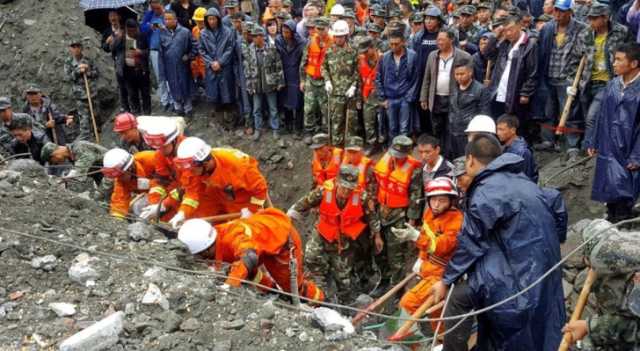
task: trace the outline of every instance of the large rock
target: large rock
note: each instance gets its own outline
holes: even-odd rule
[[[96,351],[108,349],[117,343],[120,334],[123,330],[124,312],[117,312],[75,334],[63,341],[60,345],[60,351]]]
[[[317,323],[320,328],[324,331],[326,339],[331,341],[342,340],[348,338],[355,333],[355,328],[348,319],[336,311],[325,307],[318,307],[313,310],[312,315],[312,320]]]
[[[17,159],[9,161],[7,169],[11,171],[19,172],[25,176],[33,178],[42,177],[46,177],[46,172],[44,167],[35,161],[30,159]]]
[[[53,255],[45,255],[47,256],[35,257],[31,260],[31,266],[36,269],[41,269],[45,271],[51,271],[56,267],[57,263],[57,258]]]
[[[153,234],[151,228],[143,222],[134,222],[128,226],[128,235],[131,240],[136,241],[146,241],[150,240]]]
[[[76,282],[80,284],[85,286],[90,285],[101,275],[92,265],[92,261],[93,263],[98,258],[92,257],[85,253],[82,253],[76,257],[73,264],[69,269],[68,274],[71,279]]]

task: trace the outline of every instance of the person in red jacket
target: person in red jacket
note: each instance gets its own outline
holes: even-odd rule
[[[456,206],[458,195],[457,189],[452,180],[446,177],[439,177],[429,182],[426,187],[426,197],[429,205],[423,216],[423,224],[420,231],[407,223],[406,228],[393,228],[392,231],[400,241],[414,241],[420,254],[413,267],[413,271],[421,277],[420,282],[403,295],[400,301],[400,308],[409,315],[413,314],[430,296],[432,286],[441,279],[448,261],[452,256],[457,245],[457,235],[462,225],[463,219],[463,213]],[[441,310],[432,312],[431,317],[437,318],[441,315]],[[433,331],[437,328],[437,322],[432,322]]]
[[[191,254],[197,255],[205,259],[212,259],[216,261],[214,269],[219,270],[222,263],[231,263],[231,268],[227,279],[221,288],[239,287],[243,280],[251,279],[254,283],[274,289],[278,287],[286,292],[291,292],[292,272],[290,261],[295,259],[297,290],[301,297],[317,301],[324,301],[324,293],[311,281],[305,278],[303,268],[303,256],[300,236],[288,217],[282,212],[274,208],[269,208],[243,218],[214,226],[201,219],[193,219],[186,221],[179,231],[178,239],[186,245]],[[263,268],[269,274],[264,274]]]
[[[138,216],[142,205],[148,201],[146,196],[136,196],[132,202],[132,195],[142,194],[146,194],[150,187],[150,181],[155,168],[155,153],[152,151],[143,151],[132,155],[123,149],[115,148],[110,150],[104,155],[102,173],[106,177],[114,180],[114,188],[111,196],[110,209],[111,216],[118,218],[126,218],[131,210],[135,216]]]

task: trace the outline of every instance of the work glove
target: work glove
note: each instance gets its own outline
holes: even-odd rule
[[[229,285],[225,283],[226,284],[224,284],[220,286],[219,285],[219,289],[223,291],[224,292],[228,292],[230,289],[230,285]]]
[[[180,211],[169,221],[169,225],[175,230],[179,229],[182,225],[186,219],[185,216],[184,212]]]
[[[158,218],[159,214],[167,210],[166,209],[160,202],[159,204],[155,204],[144,207],[141,212],[139,216],[142,219],[146,220],[150,220]]]
[[[572,86],[568,86],[566,90],[567,95],[574,97],[577,96],[577,89]]]
[[[293,219],[300,221],[302,218],[302,217],[301,213],[292,208],[291,208],[286,212],[287,216]]]
[[[355,85],[352,85],[346,92],[346,97],[348,98],[352,98],[355,94],[356,89]]]
[[[328,79],[325,83],[325,90],[328,94],[332,94],[331,93],[333,89],[333,87],[330,81]]]
[[[415,228],[408,223],[405,223],[405,228],[391,228],[392,233],[402,242],[407,241],[417,241],[418,238],[420,234],[420,231]]]
[[[150,180],[147,178],[138,178],[137,181],[137,186],[138,190],[148,190],[150,187]]]
[[[69,171],[63,178],[73,178],[79,175],[79,172],[75,169],[73,169]]]
[[[250,217],[254,213],[247,208],[242,208],[240,212],[241,214],[240,218],[245,219]]]
[[[412,272],[419,274],[421,270],[421,268],[423,261],[422,259],[418,258],[415,262],[412,268]]]

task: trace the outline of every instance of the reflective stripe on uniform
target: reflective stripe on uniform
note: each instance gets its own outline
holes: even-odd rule
[[[250,199],[250,203],[253,205],[259,206],[262,207],[264,206],[265,201],[264,199],[260,199],[255,197],[251,197]]]
[[[149,190],[149,193],[156,193],[160,195],[162,197],[166,197],[166,193],[167,194],[164,188],[162,187],[154,187]]]
[[[175,200],[178,201],[180,200],[180,194],[178,190],[179,189],[173,189],[170,193],[170,197]],[[196,205],[192,207],[197,207],[197,205]]]
[[[199,201],[193,200],[195,199],[188,198],[184,198],[182,202],[183,205],[186,205],[191,207],[196,208],[199,206]]]

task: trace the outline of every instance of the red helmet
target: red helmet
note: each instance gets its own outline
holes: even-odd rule
[[[132,114],[128,112],[123,112],[125,113],[118,114],[115,119],[113,130],[115,132],[123,132],[132,129],[137,128],[138,124],[137,123],[136,117]]]
[[[456,187],[452,180],[446,177],[439,177],[427,183],[426,189],[426,197],[428,198],[434,196],[441,195],[458,196],[457,188]]]

